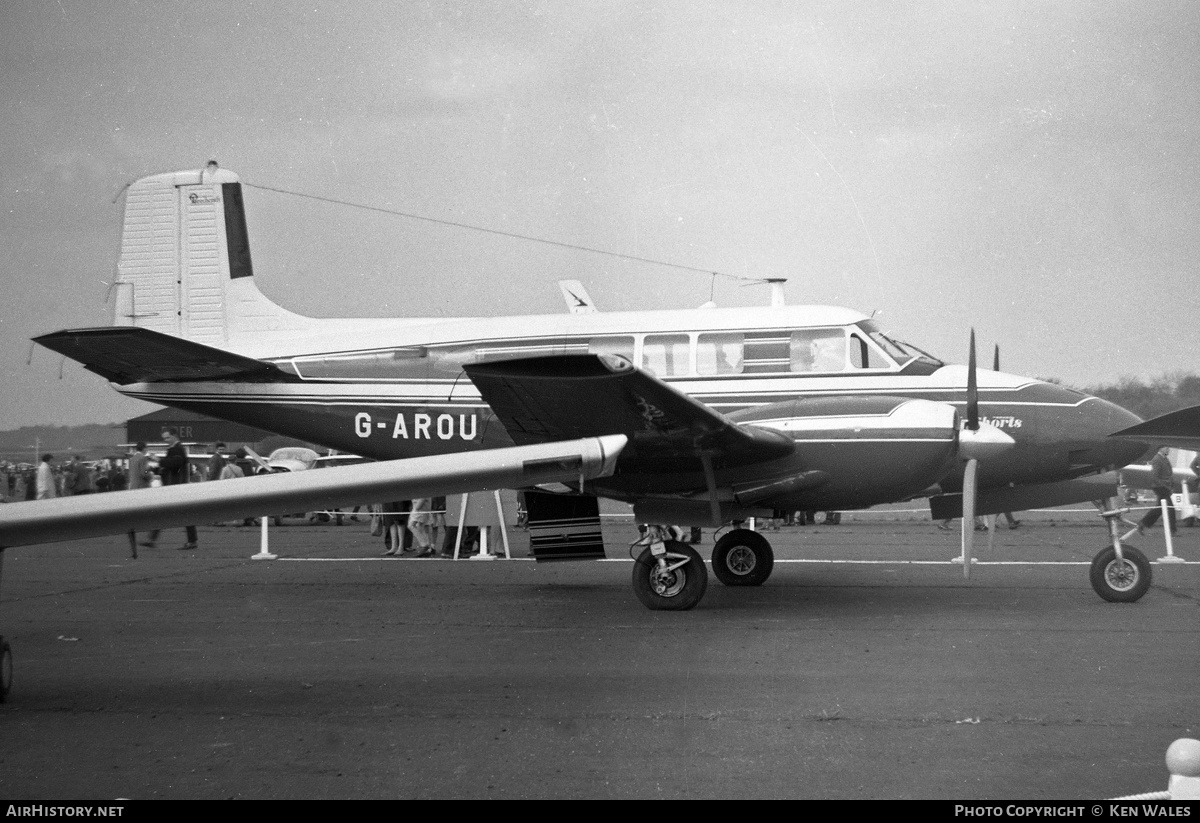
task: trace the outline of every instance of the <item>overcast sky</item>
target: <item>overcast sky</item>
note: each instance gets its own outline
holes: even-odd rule
[[[5,0],[0,6],[0,134],[7,158],[0,166],[0,378],[0,427],[118,421],[155,407],[118,397],[103,380],[43,349],[30,352],[29,337],[56,329],[108,324],[107,285],[114,273],[124,184],[148,173],[201,167],[212,157],[252,183],[745,277],[787,277],[787,300],[879,310],[883,327],[950,361],[965,362],[969,330],[976,327],[985,363],[998,342],[1005,370],[1083,385],[1199,369],[1197,272],[1200,245],[1200,3],[1182,2],[676,2],[373,2]],[[688,308],[714,298],[719,305],[765,305],[768,290],[744,282],[250,189],[245,192],[256,278],[264,292],[293,310],[319,316],[492,315],[565,311],[555,280],[579,278],[602,309]]]

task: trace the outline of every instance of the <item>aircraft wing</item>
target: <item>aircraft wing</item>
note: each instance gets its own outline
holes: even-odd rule
[[[1200,406],[1194,406],[1168,413],[1114,433],[1110,437],[1144,442],[1156,446],[1165,445],[1193,451],[1200,451]]]
[[[298,379],[271,364],[144,328],[116,326],[60,331],[34,338],[35,342],[80,363],[87,369],[114,383],[121,384],[147,382],[236,379],[241,380],[268,379],[282,381]]]
[[[400,500],[484,490],[527,487],[543,483],[593,479],[611,474],[627,438],[617,435],[555,443],[395,460],[301,472],[272,474],[209,482],[0,505],[0,548],[51,542],[249,517],[280,512],[345,507],[375,501]]]
[[[624,433],[630,441],[620,460],[622,469],[651,472],[664,471],[664,461],[670,461],[669,471],[700,467],[701,454],[721,466],[738,466],[781,458],[792,454],[795,445],[789,436],[771,429],[736,422],[685,395],[620,357],[604,355],[564,355],[466,365],[466,372],[516,443],[525,444]]]

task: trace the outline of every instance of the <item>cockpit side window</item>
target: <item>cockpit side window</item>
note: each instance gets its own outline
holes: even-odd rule
[[[863,336],[856,332],[852,332],[849,338],[850,362],[852,368],[859,369],[869,369],[876,370],[893,368],[892,364]]]
[[[944,362],[910,343],[902,341],[881,331],[872,320],[866,320],[856,324],[862,332],[900,366],[903,373],[929,374],[944,366]]]
[[[789,343],[789,364],[791,372],[843,372],[847,366],[847,337],[841,328],[834,329],[809,329],[792,331]]]

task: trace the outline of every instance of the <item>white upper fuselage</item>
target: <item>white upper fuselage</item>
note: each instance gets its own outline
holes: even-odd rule
[[[738,331],[784,328],[796,329],[843,326],[870,319],[866,315],[850,309],[826,306],[773,306],[728,308],[522,315],[493,317],[343,318],[303,318],[303,328],[266,333],[262,330],[248,330],[229,334],[227,349],[256,359],[272,359],[310,354],[364,351],[402,346],[426,346],[472,341],[508,340],[535,337],[555,338],[565,336],[627,334],[639,335],[675,332]]]

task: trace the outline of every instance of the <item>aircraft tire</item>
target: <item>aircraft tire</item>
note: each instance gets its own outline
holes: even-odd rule
[[[712,554],[713,573],[726,586],[758,586],[763,584],[772,573],[774,560],[773,550],[769,542],[758,533],[745,529],[736,529],[722,536],[715,545]]]
[[[657,564],[649,548],[645,549],[634,562],[632,579],[634,592],[643,605],[652,610],[669,610],[678,611],[689,610],[698,604],[706,591],[708,576],[704,561],[694,549],[680,542],[671,540],[664,543],[668,554],[686,557],[688,562],[665,575],[660,575]]]
[[[1119,561],[1113,548],[1109,546],[1096,555],[1092,562],[1090,570],[1090,581],[1093,588],[1102,599],[1111,602],[1134,602],[1141,598],[1150,587],[1152,575],[1150,563],[1141,551],[1131,546],[1123,545],[1122,550],[1124,561]]]
[[[13,668],[11,648],[8,642],[0,636],[0,703],[4,703],[11,688]]]

